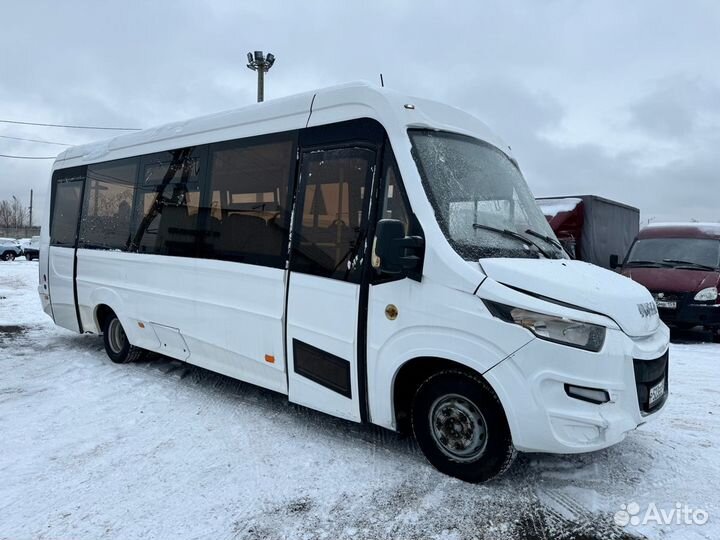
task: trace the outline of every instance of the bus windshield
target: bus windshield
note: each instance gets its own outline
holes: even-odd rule
[[[455,250],[467,261],[487,257],[543,258],[567,258],[546,219],[538,207],[517,165],[498,149],[477,139],[452,133],[424,130],[410,130],[413,152],[428,196],[434,208],[439,225]]]

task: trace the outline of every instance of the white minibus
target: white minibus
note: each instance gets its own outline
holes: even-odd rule
[[[618,274],[568,258],[537,206],[510,150],[482,122],[455,108],[356,82],[129,134],[64,151],[55,161],[40,253],[39,292],[45,310],[58,325],[82,333],[102,334],[107,354],[115,362],[127,362],[152,351],[288,395],[288,400],[335,416],[414,434],[427,459],[441,471],[471,482],[485,481],[508,469],[516,452],[585,453],[615,444],[662,409],[668,394],[668,332],[647,289]]]

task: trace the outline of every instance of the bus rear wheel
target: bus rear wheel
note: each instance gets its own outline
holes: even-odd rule
[[[483,379],[461,371],[449,370],[432,375],[421,384],[414,398],[411,412],[413,432],[420,447],[429,462],[441,472],[471,483],[485,482],[505,472],[513,462],[515,453],[509,428],[503,409],[495,393]]]
[[[123,328],[117,316],[114,313],[106,318],[103,330],[103,340],[106,352],[111,361],[119,364],[132,362],[141,359],[145,351],[137,347],[131,345]]]

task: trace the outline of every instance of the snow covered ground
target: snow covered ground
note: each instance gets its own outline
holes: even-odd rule
[[[0,263],[0,539],[119,538],[306,538],[583,539],[648,537],[673,539],[720,538],[720,344],[678,343],[671,350],[671,397],[662,418],[631,433],[623,443],[604,451],[580,456],[520,455],[509,474],[487,485],[469,485],[440,474],[428,465],[411,439],[373,427],[356,425],[288,403],[285,397],[162,357],[138,364],[115,365],[105,356],[99,337],[80,336],[55,327],[41,311],[36,292],[37,262]],[[650,502],[667,512],[680,504],[709,513],[705,525],[616,525],[614,514],[633,501],[643,515]]]

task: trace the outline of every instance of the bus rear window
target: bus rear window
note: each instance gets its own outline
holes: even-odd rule
[[[85,167],[78,167],[74,168],[56,171],[53,176],[50,231],[50,237],[51,245],[74,247],[76,243],[79,214],[80,214],[85,174]]]

